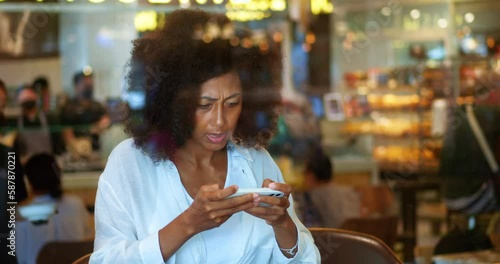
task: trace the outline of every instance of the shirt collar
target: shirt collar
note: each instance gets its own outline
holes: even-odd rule
[[[234,142],[230,141],[229,140],[227,148],[231,153],[232,156],[237,157],[241,157],[251,162],[253,162],[253,159],[248,149],[244,147],[234,144]]]

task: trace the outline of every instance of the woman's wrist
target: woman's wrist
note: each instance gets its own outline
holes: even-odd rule
[[[275,237],[279,247],[282,252],[286,257],[291,258],[297,253],[298,249],[298,233],[297,228],[290,216],[287,216],[287,219],[284,220],[283,223],[278,226],[273,226],[274,234],[275,232]]]
[[[195,230],[192,225],[186,224],[189,222],[187,218],[184,213],[176,218],[171,222],[161,229],[158,232],[160,248],[164,262],[168,259],[191,237],[196,234]]]
[[[179,215],[178,219],[183,227],[184,227],[185,235],[189,238],[193,236],[198,232],[195,227],[190,220],[189,213],[186,211],[185,211],[180,215]]]
[[[291,248],[278,248],[288,257],[294,257],[298,251],[298,238],[297,241],[295,245]]]
[[[277,224],[276,224],[272,226],[275,231],[277,230],[275,229],[290,229],[291,227],[295,228],[295,224],[291,218],[287,213],[285,217],[285,218],[281,223]]]

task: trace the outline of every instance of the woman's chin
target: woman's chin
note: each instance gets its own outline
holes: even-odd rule
[[[214,151],[219,151],[225,148],[227,144],[227,141],[226,141],[219,143],[215,144],[211,143],[209,148]]]

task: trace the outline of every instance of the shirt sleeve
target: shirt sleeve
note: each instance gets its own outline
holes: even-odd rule
[[[160,263],[164,263],[159,244],[158,232],[153,233],[141,240],[138,239],[135,230],[132,214],[123,203],[129,200],[127,197],[119,197],[111,184],[100,178],[96,199],[95,212],[95,221],[96,233],[94,245],[94,251],[89,262],[94,264],[99,263],[149,263],[153,264]],[[110,171],[110,173],[116,173],[116,171]]]
[[[274,243],[272,257],[274,263],[286,264],[291,263],[320,263],[321,259],[319,251],[315,244],[312,236],[308,229],[301,223],[296,214],[294,208],[294,201],[292,195],[289,196],[290,205],[287,210],[290,216],[296,225],[298,237],[298,250],[296,254],[293,258],[287,258],[281,251],[277,242]],[[284,182],[284,180],[280,170],[274,161],[267,152],[263,164],[264,170],[270,170],[268,174],[267,172],[263,175],[275,175],[273,180],[280,182]]]
[[[287,258],[281,251],[276,240],[273,250],[273,254],[274,263],[291,263],[320,263],[321,259],[319,251],[315,244],[311,234],[307,228],[300,222],[293,208],[293,199],[291,195],[289,198],[290,202],[290,206],[287,211],[294,222],[297,228],[298,240],[297,242],[298,248],[296,255],[292,258]]]

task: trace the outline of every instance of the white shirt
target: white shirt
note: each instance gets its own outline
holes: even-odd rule
[[[92,232],[89,221],[90,217],[83,203],[78,197],[69,195],[63,195],[60,200],[56,200],[48,195],[44,195],[33,198],[33,203],[43,203],[52,202],[57,203],[57,213],[49,217],[48,222],[40,225],[35,225],[26,220],[16,222],[16,256],[19,264],[35,264],[37,256],[41,248],[49,241],[77,241],[86,239],[92,237]]]
[[[96,238],[94,251],[89,263],[164,263],[159,245],[158,231],[187,209],[192,202],[180,179],[178,171],[172,162],[166,161],[155,164],[149,157],[133,146],[133,139],[127,139],[118,145],[111,154],[106,167],[99,180],[95,209]],[[287,259],[279,249],[272,227],[263,220],[243,212],[235,214],[227,221],[219,227],[199,233],[188,240],[165,263],[225,263],[320,263],[320,255],[309,232],[298,220],[291,204],[288,210],[298,229],[298,251],[295,258]],[[277,166],[267,152],[237,147],[230,143],[228,150],[228,171],[225,186],[236,184],[241,188],[257,188],[261,186],[264,179],[269,178],[275,181],[283,182],[282,176]]]

